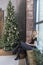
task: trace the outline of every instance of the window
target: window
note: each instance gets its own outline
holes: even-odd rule
[[[42,21],[43,19],[43,0],[37,0],[37,4],[36,13],[36,22]]]
[[[38,32],[38,39],[40,46],[39,48],[42,50],[43,50],[42,46],[43,48],[43,0],[37,0],[37,4],[36,13],[36,29]]]

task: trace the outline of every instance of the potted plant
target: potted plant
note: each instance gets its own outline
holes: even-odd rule
[[[39,52],[41,51],[37,49],[34,49],[34,55],[36,60],[36,64],[39,65],[43,65],[43,53]]]

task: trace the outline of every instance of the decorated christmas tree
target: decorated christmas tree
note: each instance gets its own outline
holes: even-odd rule
[[[15,12],[14,10],[14,6],[12,5],[11,0],[10,0],[7,7],[7,14],[5,22],[5,23],[4,36],[4,43],[6,50],[10,50],[13,43],[17,41],[15,40],[17,40],[19,36],[17,35],[19,34],[17,25]]]

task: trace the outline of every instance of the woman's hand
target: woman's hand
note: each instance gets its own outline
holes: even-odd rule
[[[27,43],[26,44],[31,46],[35,46],[35,44],[31,44]]]

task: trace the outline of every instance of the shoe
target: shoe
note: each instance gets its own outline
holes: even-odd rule
[[[15,52],[14,54],[14,52],[11,54],[15,55],[17,53]]]
[[[16,56],[15,60],[19,60],[21,58],[17,57]]]

